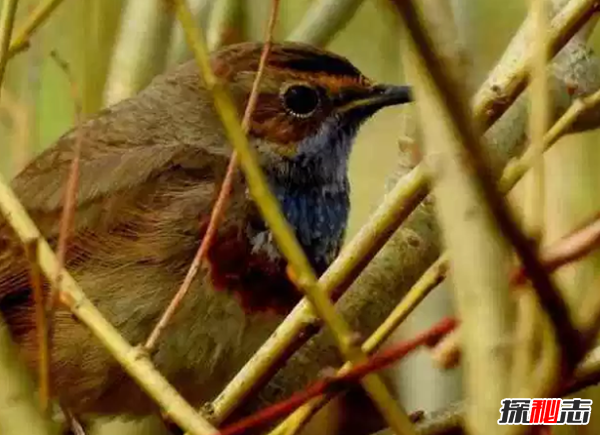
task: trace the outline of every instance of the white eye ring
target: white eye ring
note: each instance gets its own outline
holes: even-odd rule
[[[305,83],[292,83],[282,87],[280,94],[280,98],[285,109],[292,115],[299,118],[307,118],[314,114],[320,105],[321,99],[318,90],[311,86]]]

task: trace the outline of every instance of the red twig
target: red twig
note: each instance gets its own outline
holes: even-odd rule
[[[541,260],[543,264],[548,271],[553,271],[569,263],[576,261],[584,256],[600,245],[600,218],[596,217],[593,221],[582,228],[575,231],[556,242],[546,249],[541,252]],[[514,284],[522,284],[526,281],[527,277],[522,267],[515,271],[512,280]]]
[[[155,346],[162,332],[167,326],[170,320],[188,291],[198,271],[202,261],[206,255],[215,236],[219,225],[224,214],[231,190],[238,161],[237,154],[234,150],[231,157],[223,183],[216,202],[211,213],[209,224],[200,246],[191,264],[184,281],[148,338],[144,346],[147,351],[151,351]],[[258,100],[258,89],[267,61],[271,48],[273,37],[273,33],[279,9],[279,0],[273,0],[271,12],[267,27],[265,41],[260,60],[258,69],[242,121],[242,128],[247,134],[251,119]]]
[[[429,346],[457,327],[457,320],[446,318],[427,330],[421,333],[412,339],[401,342],[371,357],[363,363],[357,364],[343,374],[339,374],[319,380],[302,391],[296,393],[289,398],[237,422],[221,430],[219,435],[235,435],[244,433],[250,429],[287,415],[311,399],[326,393],[341,390],[368,374],[381,369],[401,359],[419,347],[424,346]]]
[[[61,59],[57,52],[52,51],[51,56],[66,75],[70,85],[75,108],[76,132],[75,146],[73,152],[69,175],[65,189],[64,196],[63,210],[61,215],[59,233],[57,252],[58,261],[56,282],[59,283],[61,279],[61,272],[64,267],[69,235],[73,224],[76,206],[77,188],[79,176],[80,153],[83,140],[83,131],[80,127],[82,123],[82,109],[81,96],[75,80],[70,71],[69,65],[65,61]],[[48,304],[48,308],[51,312],[54,308],[57,301],[59,284],[52,287]]]
[[[53,314],[59,295],[58,289],[64,266],[69,237],[74,220],[79,172],[80,153],[83,137],[81,126],[82,120],[81,114],[82,110],[81,98],[78,87],[68,64],[53,50],[50,55],[68,79],[75,108],[75,120],[77,131],[69,174],[65,187],[63,199],[63,209],[61,215],[57,251],[56,285],[51,287],[49,296],[44,305],[41,283],[37,272],[32,271],[31,280],[35,295],[37,325],[38,329],[40,361],[40,392],[42,407],[46,410],[51,392],[51,383],[50,374],[52,338],[53,332],[52,324]],[[37,256],[33,261],[37,261]]]
[[[38,393],[41,407],[43,411],[47,411],[49,406],[50,391],[49,350],[47,320],[41,273],[39,265],[37,261],[38,254],[37,250],[38,246],[38,240],[34,240],[25,246],[25,250],[29,266],[29,280],[31,288],[33,292],[36,329],[39,356],[38,361],[38,380],[39,388]]]

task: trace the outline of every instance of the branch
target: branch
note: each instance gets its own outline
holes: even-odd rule
[[[430,37],[420,22],[413,1],[394,2],[403,19],[407,29],[406,36],[408,40],[406,67],[414,81],[415,98],[420,120],[425,162],[432,178],[437,217],[450,257],[452,285],[465,336],[464,350],[470,369],[465,373],[469,423],[475,433],[501,434],[506,432],[506,426],[489,427],[497,413],[497,403],[508,396],[507,383],[499,383],[497,379],[506,379],[510,373],[512,348],[507,346],[504,338],[511,333],[511,314],[513,307],[510,299],[507,269],[510,262],[510,248],[503,241],[492,210],[486,207],[484,198],[470,154],[471,150],[463,151],[467,140],[476,141],[463,97],[464,84],[440,72],[454,69],[454,58],[442,63]],[[448,95],[447,86],[453,86],[454,94]],[[427,56],[440,63],[434,64]],[[461,117],[454,116],[455,110]]]
[[[7,64],[10,57],[9,53],[11,37],[13,30],[17,10],[18,0],[6,0],[2,6],[2,14],[0,20],[0,84],[3,83],[4,76]]]
[[[511,65],[509,71],[502,71],[506,64],[500,63],[501,67],[495,69],[481,89],[476,93],[473,104],[475,119],[478,125],[486,128],[493,124],[507,109],[516,99],[524,89],[527,84],[529,73],[529,65],[531,65],[531,51],[517,59],[515,64]],[[567,2],[561,11],[557,13],[551,21],[546,39],[549,49],[550,57],[556,55],[560,50],[590,19],[597,11],[597,3],[593,0],[577,0]]]
[[[183,31],[183,30],[177,21],[172,29],[172,33],[170,37],[170,46],[167,58],[167,65],[172,66],[176,65],[190,58],[191,54],[187,45]],[[189,5],[193,13],[196,20],[201,23],[202,27],[205,27],[215,0],[190,0]]]
[[[545,196],[545,169],[543,155],[545,149],[544,142],[544,137],[547,131],[550,118],[549,113],[547,65],[548,59],[548,47],[545,36],[548,32],[548,18],[546,8],[546,0],[531,0],[530,15],[534,24],[534,39],[531,52],[531,71],[532,79],[530,97],[531,112],[529,122],[531,149],[536,162],[533,167],[529,185],[526,190],[527,198],[525,205],[525,225],[531,238],[539,244],[542,240],[544,226]]]
[[[44,24],[52,13],[64,0],[46,0],[43,2],[38,4],[36,7],[27,18],[25,24],[18,29],[15,36],[11,41],[10,48],[8,54],[9,59],[15,55],[25,50],[29,47],[30,39],[35,32]]]
[[[600,245],[600,220],[597,216],[592,222],[555,242],[549,247],[543,250],[540,255],[540,259],[547,271],[551,272],[565,265],[576,261],[582,258]],[[513,275],[512,280],[515,285],[524,284],[527,277],[524,268],[519,268]]]

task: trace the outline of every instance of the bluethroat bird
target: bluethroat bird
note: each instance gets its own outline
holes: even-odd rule
[[[12,181],[12,186],[47,240],[56,245],[65,186],[78,135],[83,134],[75,218],[65,264],[95,305],[131,343],[143,343],[181,283],[201,241],[232,151],[208,93],[202,86],[195,63],[190,61],[155,79],[141,94],[108,108],[66,134],[33,161]],[[307,45],[292,43],[274,44],[259,90],[258,102],[248,133],[271,187],[316,272],[321,275],[341,249],[349,211],[348,157],[361,123],[382,108],[411,101],[409,87],[374,84],[345,58]],[[271,333],[287,312],[298,302],[301,296],[288,279],[285,262],[249,194],[242,173],[238,171],[225,217],[207,257],[208,267],[200,273],[152,356],[157,367],[185,398],[197,406],[217,394]],[[77,415],[147,414],[156,411],[152,403],[85,327],[77,322],[66,309],[59,309],[55,316],[51,376],[59,401]],[[0,310],[29,365],[34,368],[38,357],[28,265],[21,245],[6,223],[0,219]],[[224,48],[212,56],[213,69],[231,92],[241,114],[246,106],[257,69],[263,44],[245,43]]]

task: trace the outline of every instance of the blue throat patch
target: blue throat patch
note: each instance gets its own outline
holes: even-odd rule
[[[301,188],[291,188],[287,187],[276,189],[276,195],[280,202],[284,213],[288,221],[293,228],[300,243],[303,247],[313,267],[318,274],[322,274],[337,255],[343,243],[349,212],[349,186],[347,180],[343,187],[333,189],[329,187]]]
[[[317,274],[321,275],[338,254],[344,239],[350,208],[350,188],[347,175],[349,154],[359,126],[361,122],[345,122],[337,117],[333,117],[324,123],[316,134],[305,139],[298,147],[299,151],[297,155],[291,158],[284,158],[266,171],[273,191],[280,203],[284,214],[291,226]],[[269,231],[264,228],[251,228],[250,235],[254,248],[265,251],[274,258],[281,258]]]

